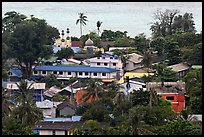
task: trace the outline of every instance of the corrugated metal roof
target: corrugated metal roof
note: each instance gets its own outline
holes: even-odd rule
[[[117,70],[115,69],[103,67],[98,67],[82,66],[40,66],[35,68],[32,70],[37,70],[44,71],[42,70],[49,71],[63,71],[78,72],[100,72],[105,73],[116,72]]]
[[[11,69],[10,67],[10,72],[11,72],[17,76],[18,77],[22,77],[22,71],[17,67],[12,67]]]

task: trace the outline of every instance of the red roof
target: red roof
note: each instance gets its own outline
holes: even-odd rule
[[[80,47],[81,44],[80,41],[71,41],[71,47]]]

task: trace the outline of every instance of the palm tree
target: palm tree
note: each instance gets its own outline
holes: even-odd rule
[[[118,108],[121,112],[123,117],[124,112],[125,102],[126,100],[127,102],[127,99],[124,93],[122,92],[117,92],[116,96],[113,98],[113,102],[115,106],[116,104],[116,108]]]
[[[149,75],[150,70],[152,66],[152,64],[153,58],[152,53],[150,49],[147,49],[144,53],[142,58],[141,56],[142,60],[141,63],[143,66],[147,68],[147,72],[148,74],[147,78],[147,82],[150,82]],[[153,95],[152,90],[150,90],[150,103],[149,101],[150,105],[150,110],[152,106],[152,101]]]
[[[21,120],[22,124],[25,125],[32,125],[38,120],[42,118],[42,111],[38,108],[36,106],[34,100],[31,86],[33,85],[31,83],[28,87],[28,82],[24,81],[26,80],[21,80],[19,84],[16,83],[19,89],[17,92],[17,94],[15,95],[17,103],[16,108],[14,110],[14,115]]]
[[[86,21],[88,21],[86,18],[88,17],[83,14],[85,13],[79,13],[79,19],[77,19],[76,24],[80,23],[80,27],[81,35],[82,37],[82,25],[86,25]]]
[[[6,90],[5,91],[2,87],[2,112],[3,116],[10,116],[11,113],[14,106],[14,104],[11,100],[10,91]]]
[[[92,97],[93,100],[95,100],[99,99],[100,95],[103,91],[103,84],[101,79],[97,79],[87,78],[85,82],[87,86],[85,89],[87,90],[87,93],[82,96],[82,100],[83,98],[85,102],[86,101]]]
[[[97,24],[98,34],[99,36],[100,28],[100,27],[102,23],[101,21],[97,21],[96,26]]]

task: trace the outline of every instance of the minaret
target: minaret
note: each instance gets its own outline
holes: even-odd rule
[[[61,35],[61,42],[65,42],[64,34],[64,30],[62,30]]]
[[[67,47],[70,47],[71,45],[71,39],[69,35],[70,32],[68,27],[67,29],[66,33],[67,31],[66,43]]]

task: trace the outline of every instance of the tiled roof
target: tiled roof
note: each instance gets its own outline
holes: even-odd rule
[[[185,82],[164,82],[163,88],[162,86],[162,82],[149,82],[147,83],[146,84],[147,90],[153,89],[158,93],[177,93],[184,94],[186,92],[185,89]]]
[[[69,130],[77,128],[83,125],[83,122],[79,121],[41,121],[37,122],[37,123],[34,128],[36,129],[43,130]]]
[[[78,72],[100,72],[105,73],[116,72],[117,70],[115,69],[103,67],[98,67],[82,66],[40,66],[35,68],[34,69],[34,70],[38,70],[43,71],[43,70],[48,71],[63,71]]]
[[[127,60],[135,63],[140,63],[142,61],[142,57],[144,57],[140,55],[135,53],[129,54],[130,58]]]
[[[62,103],[57,105],[57,109],[60,110],[66,107],[67,106],[68,106],[73,109],[75,110],[76,108],[76,106],[72,104],[67,101],[63,102]]]
[[[80,41],[71,41],[71,46],[74,47],[80,47],[81,44]]]
[[[173,71],[178,72],[182,71],[187,70],[190,68],[187,64],[183,63],[178,63],[180,64],[176,64],[174,65],[168,66],[168,68],[172,68]]]

